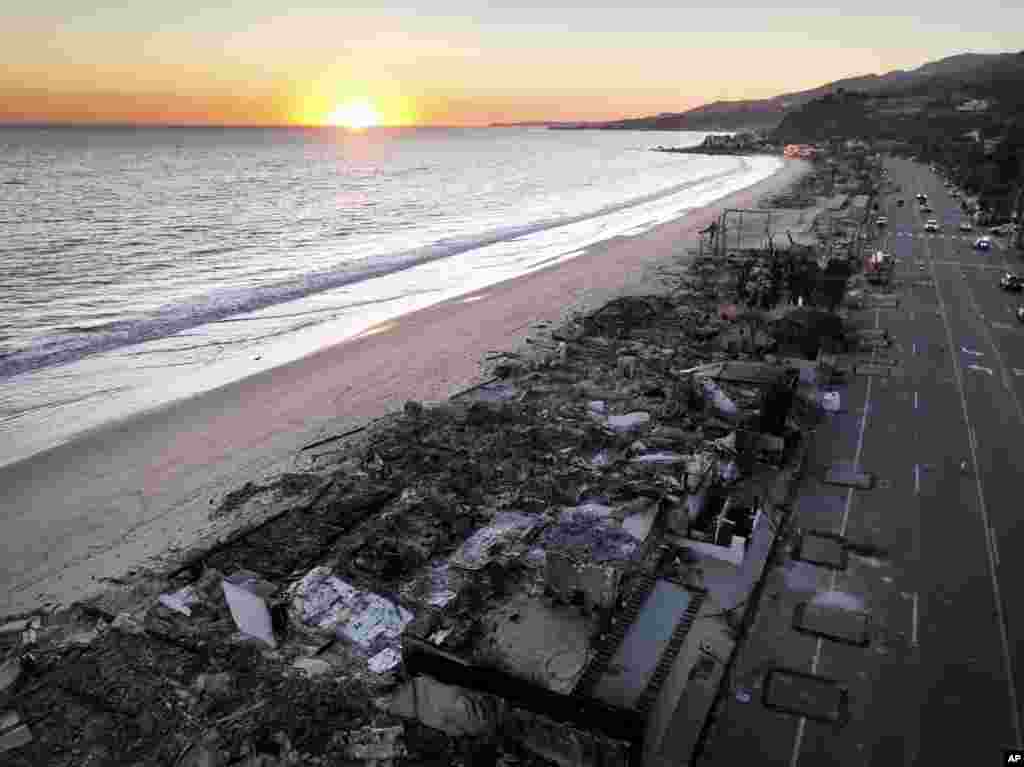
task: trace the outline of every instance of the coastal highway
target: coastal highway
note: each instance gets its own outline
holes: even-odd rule
[[[1017,520],[1023,509],[1019,450],[1024,442],[1024,375],[1024,328],[1013,315],[1020,298],[999,289],[999,275],[1016,259],[996,237],[992,251],[974,249],[975,233],[961,234],[956,227],[964,217],[937,177],[922,166],[893,160],[890,172],[911,196],[919,190],[928,195],[935,213],[923,215],[911,198],[897,219],[890,242],[895,257],[903,258],[903,272],[914,285],[906,303],[909,333],[911,381],[919,401],[912,420],[920,436],[914,464],[932,467],[920,484],[921,544],[918,578],[921,596],[921,692],[922,756],[937,760],[954,752],[979,761],[989,755],[981,750],[1021,744],[1021,701],[1024,697],[1024,526]],[[923,218],[937,217],[941,232],[923,234]],[[969,462],[966,476],[953,465],[961,459]],[[913,281],[914,270],[926,278]]]
[[[877,246],[898,259],[891,298],[853,316],[859,327],[887,330],[894,343],[871,354],[874,361],[893,363],[889,376],[862,371],[841,388],[843,408],[818,428],[795,516],[798,529],[837,533],[854,546],[847,569],[835,571],[788,561],[770,576],[756,622],[738,657],[734,677],[736,688],[755,687],[765,668],[779,667],[835,680],[848,692],[848,716],[838,726],[772,710],[763,699],[728,695],[699,764],[719,766],[750,762],[791,767],[996,764],[1004,748],[1021,746],[1021,702],[1024,698],[1024,526],[1024,473],[1019,453],[1024,443],[1024,329],[1012,312],[1024,298],[1000,290],[998,280],[1007,267],[1022,269],[1021,261],[998,238],[988,253],[972,248],[979,232],[960,233],[960,207],[929,168],[906,160],[885,159],[891,179],[903,188],[880,201],[889,226],[878,230]],[[794,604],[827,592],[830,599],[870,614],[871,642],[860,647],[793,631]],[[824,485],[823,469],[838,462],[875,476],[870,491]],[[935,212],[922,213],[913,197],[925,192]],[[938,218],[942,230],[930,234],[923,229],[928,218]]]
[[[1019,453],[1024,441],[1024,326],[1017,323],[1013,311],[1021,299],[998,288],[999,276],[1017,260],[996,237],[991,252],[973,248],[978,232],[960,233],[958,226],[966,218],[937,175],[922,165],[891,158],[885,165],[902,190],[882,202],[889,224],[880,244],[898,260],[897,279],[903,284],[900,305],[877,311],[876,322],[897,341],[887,355],[900,365],[901,375],[876,381],[865,404],[859,466],[879,477],[880,487],[858,498],[845,522],[847,538],[879,545],[903,566],[892,590],[909,599],[906,608],[886,612],[889,631],[909,631],[910,649],[898,664],[879,659],[870,691],[871,705],[860,709],[870,726],[854,728],[864,740],[845,743],[843,763],[892,764],[988,764],[1000,757],[1002,747],[1021,746],[1021,701],[1024,695],[1024,525],[1017,522],[1024,509],[1024,480]],[[805,728],[807,734],[795,744],[789,764],[810,765],[836,764],[836,736],[820,729]],[[850,648],[823,641],[816,673],[842,680],[861,664],[851,660]],[[935,211],[923,214],[913,197],[922,191]],[[929,217],[939,219],[940,232],[925,233],[924,224]]]
[[[806,725],[787,761],[801,765],[835,764],[836,746],[843,742],[844,763],[897,764],[988,764],[1000,757],[1002,748],[1021,744],[1022,674],[1024,670],[1024,526],[1017,523],[1024,506],[1019,451],[1024,439],[1024,329],[1013,317],[1017,297],[999,290],[998,279],[1013,258],[998,240],[990,252],[974,250],[977,234],[958,231],[964,216],[937,176],[923,165],[892,159],[885,166],[903,190],[882,203],[890,222],[880,244],[898,260],[897,277],[903,289],[899,306],[879,310],[876,322],[897,341],[887,355],[900,365],[902,375],[877,382],[866,402],[859,466],[879,478],[881,487],[857,498],[845,523],[845,535],[851,540],[872,542],[902,564],[892,591],[908,597],[906,607],[885,612],[888,630],[909,632],[910,646],[897,664],[880,659],[871,674],[870,705],[858,708],[865,721],[853,729],[861,743]],[[862,667],[847,648],[828,641],[821,643],[816,674],[846,679]],[[934,212],[923,213],[913,198],[919,191],[927,195]],[[940,232],[923,230],[928,218],[939,220]]]

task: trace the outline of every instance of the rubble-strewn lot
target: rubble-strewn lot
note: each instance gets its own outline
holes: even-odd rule
[[[501,732],[429,726],[389,712],[403,680],[402,637],[413,636],[486,667],[512,665],[531,620],[584,639],[576,654],[534,672],[551,689],[595,682],[586,670],[611,631],[615,612],[637,578],[663,574],[687,582],[700,581],[699,556],[660,535],[668,531],[700,545],[727,547],[752,534],[756,510],[818,411],[789,360],[844,350],[844,325],[823,310],[790,307],[798,290],[811,303],[828,300],[804,250],[743,251],[666,270],[667,295],[621,297],[591,314],[539,334],[522,350],[492,360],[493,380],[441,405],[413,403],[358,434],[322,441],[308,451],[310,468],[266,486],[247,485],[228,496],[212,515],[244,517],[256,502],[277,504],[261,524],[208,550],[189,553],[164,573],[138,573],[100,596],[58,614],[29,616],[0,626],[0,752],[11,767],[114,765],[374,765],[548,764],[522,733],[525,713]],[[572,607],[559,624],[531,614],[530,599]],[[792,201],[808,201],[822,179],[814,174],[792,193]]]

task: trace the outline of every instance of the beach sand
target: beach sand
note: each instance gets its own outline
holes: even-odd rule
[[[210,511],[233,489],[303,467],[300,448],[325,436],[346,431],[401,408],[406,400],[441,401],[481,380],[481,361],[490,353],[517,349],[539,321],[557,324],[574,311],[591,311],[617,295],[663,291],[654,269],[682,258],[696,243],[696,232],[716,219],[724,208],[747,208],[788,186],[809,167],[801,161],[789,161],[772,177],[640,235],[616,238],[593,246],[577,258],[401,317],[305,358],[212,391],[95,430],[54,449],[0,468],[5,556],[0,564],[0,617],[47,605],[61,606],[99,591],[105,579],[153,564],[161,555],[227,534],[241,520],[211,522]]]

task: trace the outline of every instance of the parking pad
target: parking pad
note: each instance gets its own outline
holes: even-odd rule
[[[824,480],[824,484],[830,484],[858,488],[856,489],[869,490],[874,486],[874,476],[870,473],[855,471],[851,469],[839,466],[833,466],[827,470]]]
[[[848,712],[848,691],[835,680],[786,669],[773,669],[766,674],[762,695],[763,705],[773,710],[805,717],[812,720],[836,724],[842,724],[846,721]]]
[[[848,565],[848,553],[845,545],[845,541],[842,537],[832,533],[817,531],[809,531],[802,534],[798,540],[793,553],[793,559],[836,570],[845,570]]]
[[[817,605],[803,601],[795,607],[792,628],[801,632],[860,647],[866,647],[870,642],[870,615],[865,612],[846,609],[835,605]]]

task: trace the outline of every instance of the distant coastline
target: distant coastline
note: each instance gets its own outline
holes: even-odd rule
[[[604,123],[569,122],[551,121],[526,121],[524,122],[502,122],[492,123],[487,126],[491,128],[532,127],[542,127],[550,129],[583,129],[590,128],[599,129],[603,127]]]

